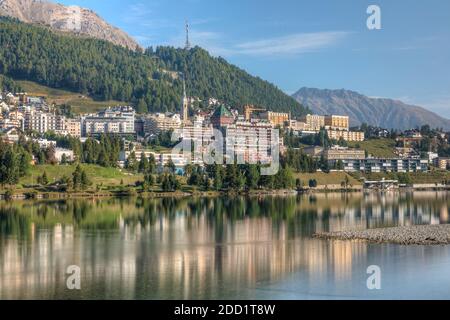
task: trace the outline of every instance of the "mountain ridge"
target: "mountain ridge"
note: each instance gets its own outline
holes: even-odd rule
[[[292,112],[296,116],[307,112],[303,106],[271,83],[254,76],[221,58],[213,57],[205,50],[199,47],[195,47],[189,50],[166,47],[149,48],[145,51],[132,51],[106,41],[52,32],[45,27],[21,22],[10,17],[0,17],[0,74],[12,79],[33,81],[39,84],[56,89],[61,88],[88,95],[100,101],[118,100],[132,103],[140,113],[153,112],[174,112],[180,109],[183,91],[181,78],[173,74],[184,74],[189,95],[207,102],[209,98],[215,98],[224,103],[240,108],[247,104],[254,104],[276,111]],[[8,86],[12,85],[10,81],[5,81]]]
[[[120,29],[108,23],[92,10],[75,6],[68,6],[43,0],[0,0],[0,15],[18,19],[22,22],[49,26],[52,30],[72,33],[78,35],[88,36],[96,39],[105,40],[132,50],[136,50],[140,48],[139,44],[130,36]]]
[[[327,114],[348,115],[352,126],[357,126],[364,123],[389,129],[398,129],[403,130],[415,128],[427,124],[434,128],[443,128],[450,131],[450,120],[442,117],[431,111],[419,106],[407,104],[397,99],[368,97],[355,91],[343,89],[323,89],[303,87],[291,96],[299,102],[308,107],[315,113],[323,115]]]

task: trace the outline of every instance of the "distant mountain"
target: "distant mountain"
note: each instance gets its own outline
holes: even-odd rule
[[[443,128],[450,131],[450,120],[444,118],[419,106],[409,105],[397,100],[381,98],[370,98],[356,92],[342,89],[336,90],[309,88],[302,88],[292,95],[297,101],[309,108],[315,113],[324,115],[327,114],[348,115],[352,126],[360,125],[361,123],[365,123],[390,129],[399,129],[403,130],[418,127],[425,124],[429,124],[433,128]]]
[[[77,6],[66,6],[41,0],[0,0],[0,15],[16,18],[23,22],[47,25],[53,30],[73,33],[108,41],[121,46],[134,50],[140,47],[131,37],[121,30],[109,24],[92,11],[88,9],[81,8]]]

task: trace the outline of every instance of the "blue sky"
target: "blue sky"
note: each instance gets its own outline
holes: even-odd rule
[[[62,4],[78,5],[92,9],[109,22],[127,32],[144,46],[171,45],[184,46],[184,20],[189,19],[191,26],[191,43],[208,49],[212,54],[221,56],[242,68],[273,83],[290,95],[302,86],[335,89],[345,88],[376,97],[388,97],[423,106],[450,119],[450,0],[375,0],[371,1],[361,0],[346,1],[326,0],[165,0],[58,0]],[[367,30],[367,6],[375,4],[381,8],[382,30]]]

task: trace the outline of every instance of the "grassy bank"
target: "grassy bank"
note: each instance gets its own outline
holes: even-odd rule
[[[141,186],[135,187],[136,183],[144,180],[143,175],[130,173],[126,170],[115,168],[107,168],[96,165],[82,164],[82,168],[86,173],[91,183],[87,190],[70,190],[62,192],[54,182],[61,180],[63,177],[72,178],[72,173],[76,170],[76,165],[41,165],[33,166],[28,175],[20,179],[19,183],[12,188],[7,186],[0,191],[1,195],[8,193],[19,198],[41,197],[48,198],[58,198],[69,197],[73,198],[129,196],[140,194],[144,197],[198,196],[214,196],[222,194],[234,194],[233,190],[217,192],[213,191],[205,191],[202,187],[188,185],[186,177],[182,176],[176,177],[180,183],[180,188],[176,193],[164,192],[161,184],[156,183],[144,193]],[[349,190],[358,191],[362,190],[361,174],[348,174],[344,172],[332,172],[328,173],[318,172],[316,173],[294,173],[294,179],[299,179],[305,189],[309,189],[309,180],[315,180],[318,186],[310,190],[314,192],[331,191],[340,191],[343,183],[347,180]],[[409,173],[410,184],[439,184],[446,180],[450,182],[450,172],[442,171],[435,171],[428,173]],[[258,189],[239,192],[239,194],[287,194],[295,190],[281,190]],[[381,180],[382,178],[399,180],[399,176],[393,172],[386,174],[369,174],[364,177],[370,180]],[[38,184],[38,177],[42,176],[45,171],[48,179],[48,185],[43,186]]]
[[[85,113],[90,113],[98,111],[110,106],[122,105],[126,105],[129,103],[117,101],[97,101],[90,97],[82,95],[82,94],[61,89],[56,89],[48,87],[29,81],[23,81],[21,80],[17,82],[25,92],[32,96],[45,97],[48,104],[50,105],[54,103],[57,105],[67,104],[72,106],[72,112],[76,114]]]
[[[396,144],[393,139],[382,138],[384,139],[374,139],[368,140],[361,142],[350,142],[348,146],[354,148],[358,147],[363,150],[367,151],[372,156],[380,158],[389,158],[396,157],[394,150]]]
[[[342,182],[345,181],[345,177],[348,177],[349,184],[355,186],[362,185],[362,183],[353,177],[344,172],[332,172],[328,173],[318,172],[316,173],[299,173],[295,174],[295,178],[302,181],[304,186],[308,186],[309,180],[316,180],[318,185],[318,186],[333,185],[341,185]]]
[[[116,186],[120,185],[122,180],[124,185],[129,185],[133,184],[137,181],[143,179],[142,175],[138,174],[132,174],[116,168],[107,168],[95,165],[83,164],[81,166],[86,172],[93,185],[102,184],[106,186]],[[74,165],[38,165],[32,167],[29,174],[20,180],[19,184],[24,185],[33,185],[37,183],[37,177],[46,172],[49,182],[51,183],[60,179],[65,176],[71,178],[76,166]]]

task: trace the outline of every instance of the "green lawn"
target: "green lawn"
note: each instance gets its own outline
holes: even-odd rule
[[[384,158],[396,157],[394,150],[396,142],[392,139],[386,139],[374,139],[368,140],[361,142],[350,142],[348,147],[356,148],[358,145],[362,149],[366,151],[370,154],[375,157]]]
[[[96,101],[90,97],[84,96],[79,93],[66,90],[47,87],[34,82],[20,80],[16,81],[23,89],[27,93],[32,96],[40,96],[45,97],[48,103],[51,104],[55,103],[56,105],[67,104],[72,106],[72,112],[76,114],[82,113],[95,112],[103,109],[109,106],[128,105],[126,102],[114,101]]]
[[[132,184],[139,180],[143,179],[142,175],[138,174],[134,175],[116,168],[107,168],[95,165],[82,164],[84,165],[81,165],[94,185],[101,184],[108,186],[113,186],[120,185],[122,179],[125,185]],[[57,180],[64,176],[70,177],[75,169],[76,165],[36,165],[38,166],[33,166],[28,175],[20,180],[20,184],[25,185],[32,185],[37,183],[37,177],[42,175],[45,170],[50,182],[56,181]]]
[[[302,181],[304,186],[308,185],[309,180],[314,179],[317,181],[318,185],[341,185],[342,182],[345,181],[345,176],[348,177],[351,185],[361,185],[362,183],[351,176],[343,172],[332,172],[328,173],[319,172],[315,173],[296,173],[295,176],[296,180],[298,178]]]

